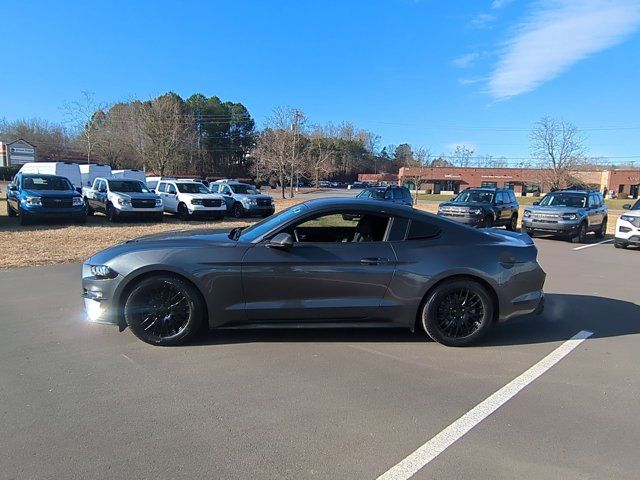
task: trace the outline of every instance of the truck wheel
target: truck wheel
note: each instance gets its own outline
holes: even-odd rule
[[[531,237],[535,236],[534,235],[534,230],[532,229],[527,229],[526,227],[522,226],[521,229],[521,233],[525,234]]]
[[[608,219],[605,217],[601,225],[597,231],[595,232],[596,238],[601,239],[606,235]]]
[[[87,198],[85,198],[84,201],[85,202],[86,214],[89,216],[93,216],[95,212],[91,207],[89,203]]]
[[[510,221],[506,226],[507,230],[512,231],[516,231],[517,229],[517,224],[518,218],[517,214],[513,214]]]
[[[114,208],[111,203],[108,203],[106,209],[106,214],[108,221],[112,222],[116,222],[118,220],[118,216],[117,209]]]
[[[235,218],[243,218],[245,215],[245,210],[243,206],[239,203],[235,203],[232,209],[232,213]]]
[[[9,217],[14,217],[16,216],[16,212],[12,209],[9,203],[9,201],[7,201],[7,213]]]
[[[19,219],[19,224],[22,225],[27,225],[30,221],[29,217],[28,219],[28,214],[24,213],[19,204],[18,205],[18,210],[17,215]]]
[[[189,215],[187,206],[183,203],[179,203],[177,210],[177,215],[179,219],[185,221],[189,220]]]
[[[483,220],[479,226],[481,228],[491,228],[493,225],[493,217],[489,215],[487,215]]]
[[[577,232],[576,233],[571,239],[572,243],[584,243],[586,242],[587,232],[586,223],[582,222],[578,228]]]
[[[627,247],[627,243],[616,239],[615,241],[614,239],[614,247],[618,249],[626,249]]]

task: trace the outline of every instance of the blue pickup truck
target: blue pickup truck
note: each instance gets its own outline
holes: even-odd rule
[[[7,210],[10,217],[18,216],[21,226],[33,220],[43,220],[59,218],[85,224],[87,215],[84,201],[81,194],[77,192],[69,180],[61,176],[41,174],[30,174],[18,173],[7,188]]]

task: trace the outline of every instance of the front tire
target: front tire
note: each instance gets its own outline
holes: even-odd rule
[[[184,221],[188,221],[189,219],[189,213],[186,204],[182,203],[180,203],[177,208],[177,215],[180,220]]]
[[[235,203],[232,209],[232,213],[235,218],[242,218],[246,215],[244,207],[239,203]]]
[[[6,205],[8,217],[16,217],[17,214],[16,213],[11,207],[9,201],[7,201]]]
[[[108,203],[106,209],[106,214],[108,221],[113,223],[118,221],[118,216],[117,209],[113,207],[112,203]]]
[[[587,230],[586,223],[582,222],[578,228],[577,232],[576,233],[571,239],[572,243],[585,243],[587,238]]]
[[[127,324],[136,337],[145,342],[154,345],[167,346],[178,345],[186,342],[197,333],[203,321],[205,312],[204,303],[200,294],[193,286],[181,278],[170,275],[155,275],[143,279],[134,285],[124,299],[124,317]]]
[[[465,279],[454,279],[445,281],[439,285],[426,297],[421,310],[421,319],[422,325],[427,334],[435,341],[444,345],[458,347],[471,345],[479,340],[486,332],[493,320],[494,310],[493,300],[485,288],[476,281]]]
[[[620,241],[616,239],[615,241],[614,239],[614,247],[618,249],[626,249],[628,245],[626,242]]]
[[[493,217],[489,215],[486,215],[480,225],[480,228],[489,228],[493,227]]]
[[[86,214],[89,216],[93,216],[95,212],[92,207],[91,207],[87,198],[84,199],[85,203]]]
[[[19,204],[18,203],[18,208],[17,215],[19,220],[19,224],[25,226],[23,225],[27,225],[30,223],[30,219],[27,214],[23,211]]]

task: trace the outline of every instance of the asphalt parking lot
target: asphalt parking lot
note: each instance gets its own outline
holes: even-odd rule
[[[496,327],[479,347],[449,349],[403,330],[328,330],[244,331],[213,333],[186,347],[155,348],[138,341],[128,330],[120,334],[115,327],[85,324],[80,301],[80,267],[76,264],[11,270],[0,273],[0,428],[0,478],[288,478],[374,479],[391,468],[464,414],[537,363],[581,330],[594,334],[417,472],[414,478],[629,478],[638,479],[640,432],[640,334],[639,251],[614,249],[610,242],[577,250],[575,245],[558,240],[536,239],[540,262],[547,273],[547,303],[544,315],[519,319]]]

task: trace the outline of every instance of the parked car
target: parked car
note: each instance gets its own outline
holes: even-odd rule
[[[273,214],[275,210],[275,206],[272,197],[266,194],[262,194],[252,185],[235,181],[225,181],[212,182],[210,185],[211,192],[221,194],[225,200],[228,210],[234,217],[239,218],[250,216],[256,216],[267,217]]]
[[[86,213],[83,200],[81,195],[66,177],[52,175],[32,173],[22,173],[18,172],[7,188],[7,212],[10,217],[18,216],[20,224],[24,225],[34,220],[41,220],[61,218],[73,221],[77,223],[84,223],[86,219]]]
[[[364,184],[361,182],[354,182],[353,184],[349,184],[347,187],[347,189],[360,189],[364,188]]]
[[[205,217],[222,219],[227,214],[227,206],[223,197],[219,194],[215,194],[210,192],[205,185],[199,182],[190,180],[161,180],[157,186],[156,192],[162,200],[164,211],[176,214],[183,220],[187,220],[197,217]]]
[[[584,243],[588,232],[594,232],[597,238],[603,238],[606,233],[608,218],[608,211],[602,195],[599,191],[579,190],[559,190],[547,194],[543,199],[524,210],[522,222],[522,231],[532,236],[539,233],[560,235],[576,243]]]
[[[92,186],[95,179],[99,177],[107,178],[111,177],[112,171],[110,166],[101,164],[81,164],[79,166],[81,174],[82,182],[82,187],[88,187]]]
[[[26,174],[42,174],[66,177],[78,192],[81,192],[82,186],[82,175],[78,164],[71,162],[60,161],[62,162],[32,162],[26,163],[20,168],[19,172]]]
[[[413,198],[408,188],[397,186],[382,186],[380,187],[373,187],[367,188],[360,192],[356,197],[357,198],[368,200],[374,200],[390,202],[402,205],[413,206]]]
[[[617,221],[615,235],[614,244],[616,248],[625,248],[630,245],[640,246],[640,200],[637,200],[634,205],[628,204],[623,205],[623,208],[629,211],[620,216]]]
[[[322,188],[326,188],[331,187],[331,182],[324,180],[320,180],[322,181],[318,181],[318,183],[317,187]]]
[[[509,230],[513,231],[517,229],[518,215],[518,204],[513,191],[509,189],[487,188],[468,188],[461,192],[450,201],[441,203],[438,208],[438,215],[471,226],[486,228],[497,226],[504,226]]]
[[[93,215],[96,211],[105,213],[109,221],[116,221],[122,218],[143,218],[163,221],[163,203],[159,196],[151,192],[142,181],[129,179],[107,178],[96,178],[92,187],[83,189],[84,199],[88,215]]]
[[[257,223],[222,233],[216,230],[176,231],[147,236],[103,250],[83,262],[82,279],[85,307],[90,321],[128,326],[139,339],[155,345],[176,345],[194,336],[203,324],[212,328],[307,324],[423,328],[433,339],[446,345],[463,346],[477,342],[494,323],[541,310],[545,273],[537,262],[537,249],[528,236],[497,230],[474,230],[422,211],[384,202],[345,198],[317,199],[290,208]]]

